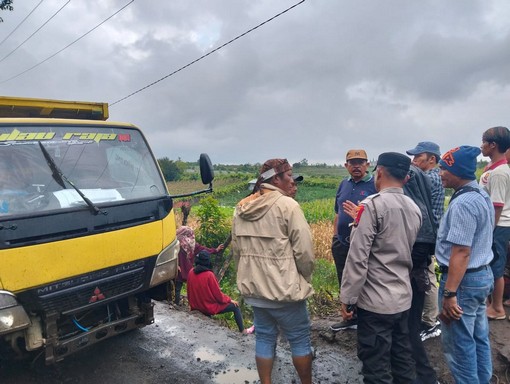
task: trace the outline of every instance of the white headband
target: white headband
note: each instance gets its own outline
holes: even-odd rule
[[[260,176],[262,180],[263,181],[267,180],[277,174],[275,169],[273,168],[266,171],[260,175]]]

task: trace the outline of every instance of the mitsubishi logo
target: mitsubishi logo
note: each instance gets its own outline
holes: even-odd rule
[[[105,299],[105,295],[102,293],[98,287],[97,286],[94,290],[93,295],[90,297],[89,302],[89,303],[93,303],[97,301],[99,301]]]

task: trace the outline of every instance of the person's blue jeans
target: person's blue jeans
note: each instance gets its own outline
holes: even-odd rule
[[[457,303],[464,312],[459,321],[452,320],[449,324],[442,323],[441,327],[442,331],[441,335],[444,354],[456,384],[489,384],[492,374],[492,367],[488,319],[486,313],[486,306],[485,301],[493,289],[493,276],[490,266],[481,271],[465,274],[457,290]],[[441,277],[438,298],[440,312],[442,307],[444,287],[448,274],[444,272]]]
[[[274,354],[279,329],[283,332],[289,343],[293,357],[307,356],[311,354],[310,323],[305,300],[297,302],[289,303],[280,308],[271,308],[253,307],[254,321],[256,340],[256,357],[270,359],[274,358]]]
[[[230,312],[234,312],[234,318],[240,332],[243,332],[244,328],[243,319],[242,314],[240,308],[232,303],[229,303],[226,308],[222,311],[217,314],[222,314]]]

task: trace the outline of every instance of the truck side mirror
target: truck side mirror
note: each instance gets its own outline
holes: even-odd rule
[[[203,184],[209,184],[213,181],[214,177],[214,173],[212,164],[210,159],[208,155],[204,153],[202,153],[199,160],[201,179]]]

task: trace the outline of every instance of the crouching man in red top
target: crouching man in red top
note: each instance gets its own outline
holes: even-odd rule
[[[212,264],[210,258],[210,254],[206,251],[200,251],[195,258],[195,267],[189,272],[188,279],[188,299],[191,310],[197,310],[208,316],[230,312],[234,313],[235,320],[240,332],[246,333],[244,328],[242,315],[238,303],[222,292],[218,283],[216,277],[212,271]]]

